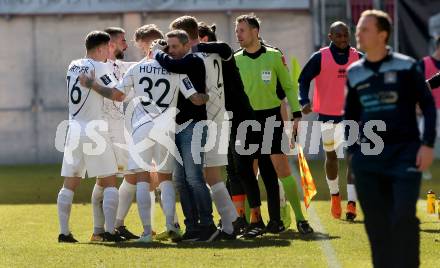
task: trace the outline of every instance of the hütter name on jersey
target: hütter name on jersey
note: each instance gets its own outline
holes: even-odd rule
[[[157,67],[146,65],[140,65],[139,67],[140,73],[149,73],[156,74],[169,75],[170,73],[165,69],[161,67]]]

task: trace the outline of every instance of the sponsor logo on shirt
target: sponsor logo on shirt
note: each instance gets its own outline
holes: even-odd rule
[[[184,84],[187,90],[191,89],[192,87],[193,89],[193,86],[191,82],[188,77],[187,77],[183,79]]]
[[[110,84],[112,80],[110,78],[107,74],[105,75],[104,75],[101,77],[100,78],[101,80],[106,86]]]
[[[345,68],[340,68],[339,67],[338,72],[337,78],[344,78],[345,80],[346,76],[346,72]]]

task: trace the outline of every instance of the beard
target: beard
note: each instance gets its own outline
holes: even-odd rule
[[[116,59],[120,59],[120,60],[124,58],[124,52],[120,50],[116,50],[115,53],[115,57]]]

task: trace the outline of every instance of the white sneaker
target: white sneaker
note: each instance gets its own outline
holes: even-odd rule
[[[168,224],[166,224],[166,230],[168,231],[172,231],[178,233],[180,233],[180,228],[177,228],[176,226]]]
[[[136,240],[136,242],[145,243],[149,243],[153,241],[152,236],[151,234],[147,235],[142,234],[139,239]]]

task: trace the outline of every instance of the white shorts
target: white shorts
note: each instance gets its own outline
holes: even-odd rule
[[[107,133],[100,133],[102,144],[101,142],[97,143],[97,139],[93,139],[84,135],[77,136],[71,135],[68,131],[61,173],[61,176],[66,177],[80,177],[85,178],[87,172],[87,177],[104,177],[114,175],[118,172],[116,158]],[[69,149],[69,145],[75,146],[74,145],[78,140],[76,148]]]
[[[344,124],[342,123],[336,123],[338,124],[330,123],[321,123],[321,134],[323,143],[323,147],[326,152],[335,151],[337,151],[338,147],[342,144],[344,143]]]
[[[147,171],[149,172],[172,173],[175,163],[173,153],[175,154],[177,150],[175,143],[175,136],[174,132],[169,132],[165,131],[156,134],[152,133],[152,123],[148,123],[136,129],[132,135],[133,143],[129,142],[129,151],[128,170],[132,172],[142,172]]]
[[[216,122],[212,121],[212,123],[208,125],[208,130],[207,139],[204,148],[205,148],[204,159],[204,167],[213,167],[226,166],[228,163],[227,154],[229,143],[229,133],[230,131],[229,124],[222,124],[229,121],[222,121]]]
[[[132,173],[128,171],[128,162],[129,154],[128,149],[121,148],[118,144],[126,145],[126,142],[124,134],[124,120],[111,120],[107,123],[109,123],[109,135],[110,141],[114,151],[117,163],[118,169],[118,174],[124,175],[125,174],[129,174]]]

